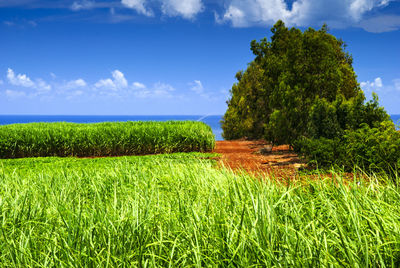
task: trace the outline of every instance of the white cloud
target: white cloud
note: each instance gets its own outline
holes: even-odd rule
[[[201,0],[162,0],[162,12],[167,15],[170,16],[181,16],[187,19],[193,19],[198,13],[202,12],[204,8],[203,4]]]
[[[134,89],[143,89],[147,87],[143,84],[139,82],[136,82],[132,83],[133,90]]]
[[[48,78],[50,83],[40,78],[36,79],[32,79],[25,74],[16,74],[10,67],[7,71],[7,83],[13,87],[2,93],[9,98],[16,98],[25,97],[34,98],[38,97],[42,100],[47,100],[61,97],[70,100],[79,99],[84,97],[97,98],[117,98],[121,100],[137,97],[138,98],[160,99],[165,98],[184,98],[184,94],[180,95],[174,87],[170,84],[162,82],[157,82],[151,86],[147,86],[140,82],[136,81],[129,84],[125,76],[121,71],[117,70],[112,71],[110,78],[101,79],[94,83],[89,83],[82,78],[70,80],[61,80],[51,73]],[[200,80],[195,80],[188,84],[191,91],[195,92],[199,97],[212,99],[210,94],[206,92]],[[2,84],[3,80],[0,80],[0,84]]]
[[[7,74],[7,78],[9,83],[14,86],[19,86],[23,87],[36,89],[38,94],[52,90],[51,89],[51,85],[50,85],[42,79],[36,79],[35,82],[30,79],[26,74],[18,74],[16,75],[12,69],[8,67]]]
[[[175,88],[168,84],[159,82],[154,85],[154,90],[153,92],[155,96],[169,96],[172,91],[175,91]]]
[[[375,86],[379,88],[381,88],[383,86],[382,79],[379,77],[375,79],[374,82]]]
[[[201,0],[159,0],[161,3],[161,10],[163,14],[170,16],[181,16],[187,19],[193,19],[196,15],[204,10],[204,6]],[[148,16],[152,16],[154,15],[153,11],[146,6],[147,0],[121,0],[121,4],[126,7],[132,9],[141,14]]]
[[[400,29],[400,16],[392,15],[381,15],[383,16],[379,16],[366,19],[362,20],[359,24],[360,27],[369,32],[376,33],[387,32],[394,31]]]
[[[138,90],[133,91],[134,96],[140,98],[170,98],[174,95],[171,94],[175,91],[174,87],[166,83],[156,82],[151,89],[149,89],[145,87]]]
[[[21,91],[10,90],[6,90],[5,93],[7,97],[12,98],[16,98],[25,97],[27,96],[25,92]]]
[[[120,89],[125,88],[128,86],[128,83],[124,76],[124,74],[118,70],[114,70],[112,73],[113,79],[107,78],[109,79],[102,79],[95,83],[95,87],[98,88],[110,89],[111,90],[116,91]]]
[[[123,5],[129,8],[133,9],[139,13],[148,16],[153,16],[153,12],[149,9],[146,8],[145,5],[146,0],[121,0],[122,5]]]
[[[67,89],[73,89],[87,86],[87,83],[82,78],[78,78],[80,79],[72,80],[70,81],[65,84],[64,88]]]
[[[196,93],[198,94],[202,94],[204,92],[204,88],[201,82],[202,81],[196,80],[193,81],[195,82],[188,84],[192,87],[190,89]]]
[[[42,93],[48,91],[52,90],[51,89],[51,85],[47,84],[44,80],[40,79],[37,79],[35,84],[35,88],[39,91],[38,92]]]
[[[215,100],[217,99],[222,96],[218,94],[215,94],[215,92],[212,92],[206,91],[201,81],[199,80],[194,80],[193,82],[189,83],[190,89],[192,91],[199,95],[201,97],[210,100]],[[225,97],[224,98],[225,100]]]
[[[87,9],[91,9],[95,7],[95,3],[96,2],[87,0],[83,0],[81,1],[77,1],[73,2],[73,3],[70,8],[75,11],[83,10]]]
[[[361,88],[365,91],[380,91],[378,90],[382,89],[383,85],[382,79],[379,77],[378,77],[372,82],[368,81],[362,82],[360,84]]]
[[[290,12],[287,8],[286,3],[282,0],[249,0],[245,1],[237,0],[232,0],[227,10],[223,16],[223,20],[230,21],[234,27],[243,27],[250,26],[256,24],[272,24],[279,19],[286,19],[290,16]]]
[[[17,86],[30,87],[35,87],[35,83],[25,74],[21,74],[15,75],[14,71],[10,68],[8,68],[7,73],[7,78],[10,84]]]
[[[394,84],[394,87],[395,89],[400,91],[400,79],[395,79],[393,80]]]
[[[326,21],[330,27],[342,27],[359,23],[362,19],[364,14],[369,11],[388,5],[391,0],[327,0],[323,1],[319,0],[298,0],[294,1],[290,10],[285,0],[231,0],[222,18],[217,17],[217,21],[230,21],[234,27],[245,27],[255,25],[270,25],[280,19],[290,25],[301,26],[320,25]]]
[[[103,79],[99,80],[96,84],[95,82],[95,87],[100,88],[109,88],[113,90],[116,90],[116,87],[113,81],[114,80],[112,80],[108,78],[109,79]]]
[[[116,70],[112,72],[112,75],[114,79],[114,82],[118,88],[122,88],[127,87],[128,83],[124,76],[124,74],[118,70]]]

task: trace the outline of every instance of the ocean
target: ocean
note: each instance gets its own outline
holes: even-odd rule
[[[222,129],[219,121],[223,119],[221,115],[197,115],[171,115],[153,116],[147,115],[133,116],[123,115],[119,116],[113,115],[0,115],[0,125],[19,123],[44,122],[63,122],[86,123],[106,122],[127,121],[161,121],[178,120],[183,121],[187,120],[194,121],[199,121],[203,122],[207,124],[211,127],[213,132],[216,137],[216,140],[223,140],[222,135]]]
[[[42,122],[64,122],[87,123],[103,122],[128,121],[161,121],[178,120],[185,121],[183,120],[200,121],[206,123],[211,127],[213,132],[216,137],[216,140],[223,140],[222,135],[222,129],[220,123],[222,119],[222,115],[207,115],[203,116],[189,115],[190,116],[182,115],[171,115],[153,116],[147,115],[133,116],[123,115],[119,116],[109,115],[60,115],[0,115],[0,125],[19,123]],[[391,115],[392,120],[399,126],[400,124],[400,114],[396,115]]]

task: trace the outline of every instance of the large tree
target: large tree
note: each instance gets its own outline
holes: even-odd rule
[[[361,98],[364,102],[364,96],[357,82],[355,73],[352,66],[352,57],[345,50],[344,42],[329,34],[325,25],[319,31],[310,28],[303,32],[295,28],[288,29],[282,21],[278,21],[271,30],[273,34],[270,41],[265,38],[258,42],[254,40],[251,44],[251,49],[256,57],[249,65],[246,71],[240,72],[235,76],[239,81],[232,86],[231,97],[228,101],[228,109],[224,117],[222,124],[224,138],[233,139],[245,136],[251,138],[265,138],[277,144],[291,143],[301,136],[309,134],[309,118],[310,112],[317,99],[333,102],[339,97],[345,100],[353,98]]]
[[[352,57],[346,52],[344,42],[327,33],[325,24],[319,31],[310,28],[303,32],[295,28],[288,29],[282,21],[278,21],[271,30],[273,34],[270,41],[265,38],[259,42],[251,41],[251,48],[256,58],[250,63],[246,71],[237,73],[238,82],[233,85],[227,111],[222,122],[223,134],[224,138],[231,139],[243,137],[256,138],[263,138],[276,144],[289,144],[312,163],[324,166],[335,165],[351,170],[355,165],[374,172],[384,172],[397,178],[400,170],[400,133],[396,131],[393,123],[383,108],[378,106],[378,98],[376,94],[371,101],[365,103],[365,97],[357,81],[352,65]]]

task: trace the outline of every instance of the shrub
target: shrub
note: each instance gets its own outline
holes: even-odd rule
[[[297,140],[295,147],[296,150],[312,163],[321,166],[328,167],[334,165],[343,167],[350,172],[356,166],[370,173],[378,173],[382,172],[392,176],[394,178],[399,175],[400,159],[400,132],[396,131],[393,122],[385,121],[375,127],[371,127],[365,123],[355,130],[346,130],[344,135],[341,138],[337,137],[330,139],[322,137],[315,139],[305,138]]]
[[[398,174],[398,167],[400,167],[400,132],[396,131],[393,123],[388,121],[387,121],[380,124],[379,126],[371,128],[367,124],[363,124],[360,128],[354,131],[348,131],[344,137],[346,148],[346,159],[348,159],[348,165],[353,164],[362,167],[368,171],[377,172],[383,171],[389,174],[395,175]]]

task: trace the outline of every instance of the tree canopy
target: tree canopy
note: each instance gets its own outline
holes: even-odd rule
[[[362,105],[365,99],[364,95],[358,83],[352,65],[352,58],[345,50],[345,45],[343,41],[328,33],[326,24],[319,30],[310,28],[303,32],[296,28],[288,29],[282,21],[278,21],[271,30],[273,34],[270,41],[265,38],[258,42],[254,40],[251,43],[251,49],[254,54],[255,58],[244,72],[237,72],[236,77],[238,82],[234,84],[231,90],[231,97],[228,101],[228,107],[222,123],[224,139],[232,139],[244,137],[253,138],[265,138],[276,144],[291,144],[301,136],[329,136],[342,129],[348,127],[346,118],[342,118],[342,111],[333,111],[329,104],[334,103],[344,109],[349,109],[358,103]],[[331,128],[332,133],[321,132],[321,122]],[[338,113],[339,118],[333,118],[331,113]],[[317,123],[318,127],[310,121],[322,121]]]
[[[237,82],[231,87],[231,97],[227,102],[228,108],[222,121],[223,137],[228,140],[246,137],[252,139],[262,138],[275,144],[290,144],[299,152],[317,161],[323,158],[323,162],[351,165],[345,153],[347,147],[356,152],[355,148],[362,148],[354,143],[356,139],[348,138],[369,133],[377,134],[385,129],[387,141],[392,147],[399,143],[394,126],[385,110],[378,105],[378,98],[375,94],[373,100],[366,102],[364,94],[360,87],[352,65],[353,60],[350,54],[345,51],[345,42],[328,33],[327,25],[318,30],[310,28],[303,32],[296,28],[287,28],[282,21],[278,21],[271,29],[272,33],[270,40],[251,41],[251,49],[256,58],[248,64],[247,70],[236,73]],[[372,151],[358,151],[371,161],[362,164],[370,164],[377,159],[368,156]],[[389,159],[392,164],[396,164],[396,156],[400,160],[400,153],[397,153]],[[387,156],[382,150],[382,160]],[[374,140],[383,140],[381,136]]]

